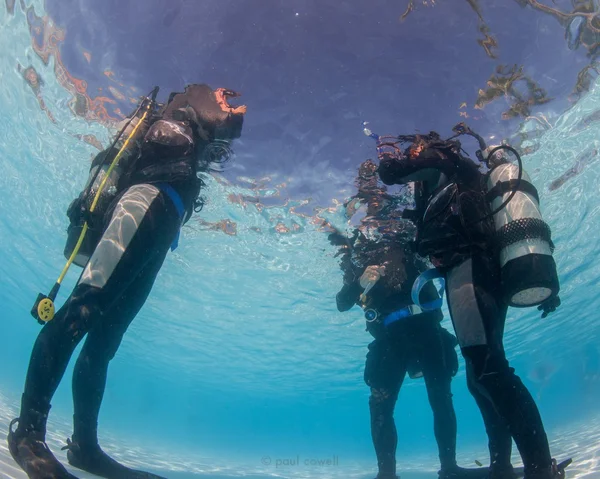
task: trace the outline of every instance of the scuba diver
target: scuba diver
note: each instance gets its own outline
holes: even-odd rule
[[[413,286],[412,299],[420,305],[420,287],[434,277],[444,278],[450,314],[463,356],[466,362],[468,387],[481,411],[488,436],[491,456],[490,477],[503,477],[510,465],[504,461],[510,457],[511,438],[515,441],[523,461],[525,479],[550,479],[564,476],[564,468],[570,464],[570,459],[558,465],[551,456],[547,437],[534,399],[509,364],[504,351],[503,336],[508,307],[538,307],[544,318],[560,305],[558,276],[554,259],[550,228],[542,219],[537,192],[523,168],[519,153],[507,144],[489,148],[479,136],[462,123],[454,127],[454,136],[445,140],[435,133],[380,138],[365,126],[364,133],[376,140],[380,162],[377,174],[386,185],[413,183],[416,209],[405,211],[404,217],[416,223],[417,233],[413,248],[418,255],[429,259],[435,268],[423,274]],[[457,138],[460,134],[477,138],[480,148],[477,153],[481,167],[465,155]],[[518,166],[511,162],[511,153],[518,161]]]
[[[341,268],[344,273],[344,285],[336,297],[338,311],[345,312],[357,304],[364,309],[367,329],[374,339],[368,347],[364,375],[364,379],[371,392],[369,400],[371,423],[371,434],[378,462],[378,479],[396,479],[396,462],[397,432],[393,416],[400,389],[407,373],[411,379],[423,377],[434,419],[434,431],[438,447],[441,466],[439,473],[440,479],[463,478],[487,478],[487,470],[460,468],[456,461],[457,422],[452,399],[451,382],[458,369],[458,358],[455,349],[458,343],[455,337],[440,325],[443,315],[441,310],[442,300],[433,284],[428,282],[423,291],[424,300],[432,306],[432,310],[426,311],[412,303],[410,291],[414,281],[427,266],[410,251],[409,244],[414,235],[414,227],[409,221],[402,219],[398,199],[388,194],[385,187],[378,186],[377,165],[368,159],[360,166],[356,184],[359,192],[346,204],[346,216],[350,217],[356,210],[358,202],[366,204],[366,214],[351,239],[336,230],[328,237],[332,244],[340,247]]]
[[[220,88],[215,90],[204,84],[187,85],[183,93],[172,92],[165,105],[156,104],[157,86],[128,119],[111,146],[96,156],[91,166],[89,179],[82,193],[72,202],[67,212],[70,219],[65,255],[68,259],[67,265],[49,295],[40,294],[31,314],[44,325],[34,345],[28,369],[19,417],[11,422],[8,438],[10,454],[31,479],[71,479],[75,478],[54,456],[45,442],[47,420],[53,396],[62,378],[74,350],[87,333],[86,339],[76,363],[73,376],[74,426],[72,438],[67,440],[67,459],[72,466],[107,479],[157,479],[156,475],[127,468],[105,454],[98,443],[97,430],[99,412],[105,388],[109,363],[114,356],[129,325],[145,303],[168,252],[176,248],[181,227],[203,204],[199,196],[205,174],[229,158],[231,141],[241,136],[245,106],[231,107],[226,98],[238,96],[235,92]],[[72,293],[55,315],[53,302],[70,263],[83,267],[83,271]]]

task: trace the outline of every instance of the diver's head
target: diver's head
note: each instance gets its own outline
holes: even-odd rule
[[[413,143],[408,146],[405,152],[406,156],[407,157],[412,160],[416,160],[422,152],[427,146],[425,140],[419,135],[417,135]]]
[[[376,174],[377,170],[377,164],[370,159],[365,160],[359,167],[358,174],[360,179],[369,179],[373,178]]]
[[[185,91],[181,93],[172,93],[166,106],[163,115],[164,119],[170,119],[189,122],[194,128],[196,135],[203,141],[207,143],[214,141],[225,141],[229,142],[240,137],[242,130],[246,106],[230,106],[227,99],[241,96],[230,89],[220,88],[214,90],[206,84],[193,84],[185,87]]]
[[[204,171],[217,169],[232,158],[231,142],[241,136],[246,106],[231,106],[228,102],[229,98],[239,97],[239,94],[231,90],[223,88],[218,88],[214,90],[206,84],[192,84],[186,86],[183,93],[172,93],[163,112],[163,118],[189,123],[194,133],[199,170]]]

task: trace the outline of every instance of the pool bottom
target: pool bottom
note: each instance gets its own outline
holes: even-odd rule
[[[248,479],[310,479],[314,478],[325,479],[374,479],[376,466],[365,460],[326,465],[285,464],[255,464],[260,461],[239,461],[234,464],[218,464],[209,457],[194,455],[183,457],[180,453],[174,454],[166,448],[162,451],[154,447],[120,447],[118,439],[103,440],[102,446],[108,454],[129,467],[145,470],[173,479],[237,479],[241,477]],[[554,438],[551,445],[553,452],[559,461],[569,457],[573,457],[573,463],[567,470],[567,477],[571,479],[600,479],[600,415],[586,421],[550,431],[550,437]],[[0,394],[0,477],[8,479],[27,479],[26,474],[16,465],[7,448],[6,437],[10,420],[16,415],[17,403],[12,403]],[[65,443],[65,438],[69,436],[70,426],[66,418],[49,419],[48,446],[73,475],[81,479],[92,479],[98,477],[68,466],[66,452],[60,450]],[[436,459],[433,455],[429,457],[414,457],[409,465],[404,460],[398,467],[400,479],[437,479]],[[458,457],[459,464],[466,467],[475,467],[472,457],[483,457],[486,449],[482,448],[461,451]],[[514,464],[519,465],[515,457]]]

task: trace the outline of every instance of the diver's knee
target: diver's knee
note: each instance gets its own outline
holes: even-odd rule
[[[396,397],[388,389],[384,388],[371,388],[371,393],[369,399],[369,406],[372,411],[376,411],[381,414],[392,414],[396,400]]]
[[[476,378],[489,374],[496,374],[510,371],[509,364],[504,354],[493,350],[487,345],[480,346],[471,346],[462,348],[462,353],[468,369],[473,375]]]
[[[52,338],[56,341],[60,338],[75,343],[79,343],[80,341],[91,328],[97,315],[95,310],[92,306],[71,297],[58,312],[53,320],[47,323],[40,333],[40,338]]]
[[[500,384],[506,384],[517,378],[503,353],[492,351],[488,346],[476,346],[474,347],[463,348],[463,353],[466,362],[468,377],[468,386],[471,391],[474,388],[480,392],[486,393],[494,386]]]

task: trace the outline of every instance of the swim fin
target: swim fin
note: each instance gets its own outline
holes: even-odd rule
[[[487,467],[475,468],[465,468],[457,466],[450,469],[441,469],[438,473],[439,479],[488,479],[489,475],[489,470]]]
[[[13,426],[20,420],[16,419],[10,423],[7,439],[9,450],[14,460],[26,473],[30,479],[77,479],[77,477],[69,473],[66,469],[56,458],[50,450],[45,441],[43,433],[35,432],[31,431],[22,433],[18,430],[13,432]]]
[[[165,478],[148,472],[131,469],[121,464],[106,454],[97,444],[93,446],[82,449],[78,443],[67,440],[67,445],[62,449],[68,449],[67,456],[68,461],[71,466],[107,479],[167,479]]]
[[[565,477],[565,470],[572,462],[572,458],[569,458],[557,464],[553,458],[553,462],[554,478],[556,479],[560,479]],[[519,479],[525,477],[524,471],[524,467],[518,467],[514,469],[515,477]],[[498,479],[504,479],[503,477]]]

